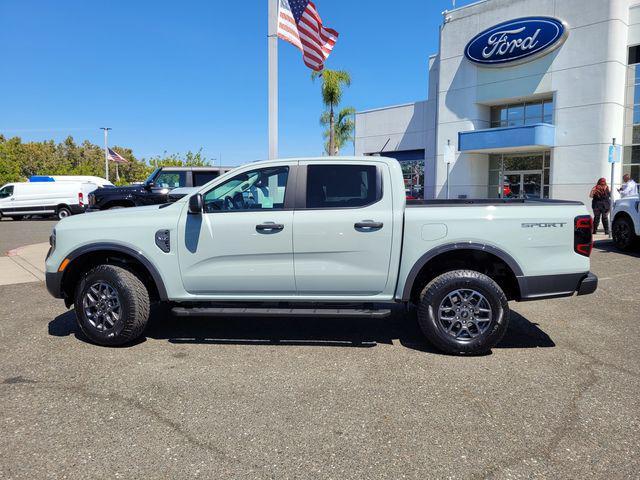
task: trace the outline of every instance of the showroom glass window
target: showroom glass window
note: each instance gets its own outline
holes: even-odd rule
[[[623,165],[623,173],[628,173],[636,181],[640,180],[640,46],[634,46],[629,48],[629,65],[627,77],[627,106],[625,118],[625,133]]]
[[[253,170],[239,174],[208,191],[204,196],[204,211],[209,213],[225,211],[282,210],[284,206],[289,167],[281,166]]]
[[[529,125],[540,123],[553,124],[553,110],[554,104],[552,98],[491,107],[491,128],[506,127],[513,127]]]
[[[379,198],[379,189],[377,185],[377,167],[370,165],[308,165],[307,177],[306,208],[347,208],[362,207],[376,202]]]

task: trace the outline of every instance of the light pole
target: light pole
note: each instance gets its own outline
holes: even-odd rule
[[[105,161],[105,178],[108,182],[109,178],[109,165],[108,144],[108,131],[113,129],[109,127],[100,127],[104,132],[104,139]]]

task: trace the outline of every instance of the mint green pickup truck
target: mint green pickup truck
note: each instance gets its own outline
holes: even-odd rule
[[[419,323],[428,340],[445,352],[467,354],[483,353],[499,343],[509,322],[509,300],[524,301],[593,293],[598,279],[589,272],[592,243],[591,218],[582,202],[551,200],[444,200],[406,201],[402,171],[396,160],[380,157],[328,157],[257,162],[231,170],[175,203],[94,213],[67,218],[57,224],[50,239],[51,248],[46,261],[46,282],[50,294],[74,306],[79,327],[90,340],[101,345],[122,345],[142,336],[154,302],[166,302],[176,316],[367,317],[388,317],[394,304],[416,304]]]

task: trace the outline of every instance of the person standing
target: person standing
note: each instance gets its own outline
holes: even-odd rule
[[[638,190],[637,183],[631,178],[629,174],[623,174],[623,181],[624,183],[618,190],[622,198],[638,195]]]
[[[590,196],[592,199],[592,208],[594,213],[593,232],[595,235],[600,222],[601,217],[604,228],[605,234],[609,235],[609,223],[608,214],[611,207],[611,193],[605,178],[600,178],[595,186],[591,189]]]

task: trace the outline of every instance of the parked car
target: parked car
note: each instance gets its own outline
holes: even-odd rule
[[[391,314],[391,304],[416,304],[419,323],[428,339],[443,352],[472,354],[484,352],[498,343],[506,331],[509,318],[508,300],[534,300],[592,293],[597,288],[597,277],[589,272],[592,245],[591,218],[582,202],[520,199],[406,201],[402,172],[397,160],[380,157],[317,158],[259,162],[241,167],[176,203],[92,214],[81,220],[70,218],[60,222],[53,232],[46,267],[46,287],[55,298],[63,298],[67,306],[74,304],[79,326],[89,339],[101,345],[121,345],[141,336],[148,321],[151,302],[167,302],[175,315],[225,317],[237,316],[354,317],[382,318]]]
[[[622,198],[616,201],[612,210],[611,216],[612,220],[612,233],[613,241],[616,247],[622,250],[627,250],[640,243],[640,198],[636,196]]]
[[[169,192],[174,189],[184,187],[202,186],[231,169],[230,167],[161,167],[155,169],[149,177],[143,183],[122,187],[96,189],[89,197],[89,210],[91,211],[160,204],[167,203]]]
[[[10,183],[0,188],[0,216],[10,217],[15,220],[21,220],[28,215],[52,216],[54,215],[61,219],[73,214],[82,213],[86,210],[86,200],[89,194],[97,188],[96,184],[83,182],[70,182],[33,182]]]

